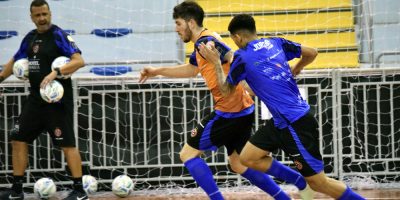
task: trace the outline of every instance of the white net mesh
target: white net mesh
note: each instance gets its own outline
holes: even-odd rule
[[[186,135],[201,118],[212,111],[213,101],[201,79],[157,79],[141,85],[137,84],[137,71],[144,65],[171,65],[185,62],[193,49],[193,44],[183,45],[174,31],[174,23],[172,19],[172,8],[181,1],[137,1],[73,0],[69,1],[49,1],[54,23],[65,29],[75,30],[73,37],[83,52],[83,57],[89,65],[74,75],[74,88],[76,100],[75,118],[77,141],[82,156],[85,174],[91,174],[99,180],[101,190],[109,190],[109,184],[118,174],[127,174],[135,180],[137,191],[155,190],[162,194],[171,193],[182,193],[182,188],[197,187],[179,159],[179,152],[186,139]],[[398,126],[399,106],[396,100],[400,96],[398,70],[367,70],[326,70],[308,71],[299,78],[299,85],[303,88],[320,124],[321,148],[325,164],[325,171],[328,175],[345,181],[355,188],[398,187],[399,179],[399,139]],[[399,2],[387,0],[383,3],[365,0],[302,0],[275,0],[266,2],[261,0],[198,0],[206,12],[205,27],[220,33],[230,47],[237,48],[229,38],[226,25],[234,14],[245,12],[255,15],[259,36],[277,35],[318,49],[319,56],[309,69],[332,68],[346,68],[398,66],[399,35],[394,33],[400,32],[398,12]],[[1,85],[0,116],[0,186],[9,186],[9,178],[12,174],[11,149],[8,136],[20,112],[29,85],[11,77]],[[59,149],[53,148],[49,139],[44,134],[30,147],[29,166],[26,176],[26,186],[31,186],[39,177],[50,176],[61,186],[70,184],[63,156]],[[29,5],[23,0],[0,1],[0,31],[18,31],[18,36],[0,40],[0,63],[5,63],[16,51],[24,35],[34,27],[29,18]],[[216,153],[208,152],[203,156],[214,172],[218,184],[226,188],[249,184],[229,170],[225,151],[222,147]],[[94,75],[89,72],[94,65],[127,65],[135,71],[125,75],[113,77],[103,77]],[[106,38],[91,34],[92,29],[123,28],[132,29],[132,33],[122,37]],[[275,157],[287,164],[292,164],[281,152],[275,152]],[[258,107],[255,127],[262,125],[261,108]]]

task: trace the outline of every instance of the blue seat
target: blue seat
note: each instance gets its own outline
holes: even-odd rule
[[[124,36],[133,32],[132,29],[126,28],[106,28],[104,29],[94,29],[91,33],[91,34],[95,34],[97,36],[109,38]]]
[[[6,39],[11,37],[16,36],[18,35],[17,31],[0,31],[0,39]]]
[[[91,72],[97,75],[108,76],[113,76],[125,74],[132,71],[132,68],[128,66],[97,66],[92,68],[91,68],[90,72]]]

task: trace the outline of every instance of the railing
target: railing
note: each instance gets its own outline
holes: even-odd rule
[[[137,84],[137,77],[105,77],[74,77],[73,82],[76,106],[74,116],[76,139],[84,164],[84,171],[98,177],[101,182],[109,183],[116,174],[125,173],[142,183],[148,183],[156,187],[166,182],[192,181],[179,158],[179,152],[189,133],[201,118],[213,110],[213,101],[202,79],[153,79],[145,84]],[[398,130],[400,113],[400,69],[366,69],[338,70],[306,70],[298,79],[298,85],[305,91],[306,97],[319,122],[320,134],[320,148],[325,164],[325,172],[330,176],[345,180],[353,176],[373,177],[378,183],[397,181],[400,176],[400,134]],[[28,91],[26,84],[21,82],[5,82],[0,102],[0,176],[11,175],[12,169],[8,135],[22,107],[22,103]],[[30,165],[27,171],[27,185],[32,185],[35,176],[53,176],[61,184],[69,180],[61,178],[66,166],[61,151],[53,149],[49,139],[43,134],[30,148]],[[241,177],[228,171],[225,148],[221,148],[216,152],[207,152],[204,157],[213,170],[217,171],[215,177],[218,181],[235,180],[240,183]],[[260,102],[256,98],[256,128],[263,124]],[[274,152],[274,157],[287,164],[292,164],[283,152]],[[1,179],[0,186],[10,185],[6,179]]]

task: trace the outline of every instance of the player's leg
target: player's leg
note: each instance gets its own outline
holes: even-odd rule
[[[24,174],[28,164],[28,144],[33,142],[38,136],[41,132],[43,128],[41,121],[40,112],[39,106],[35,104],[28,98],[23,107],[17,123],[16,123],[14,128],[11,132],[10,136],[12,147],[12,154],[13,176],[13,182],[11,190],[7,190],[0,193],[0,199],[23,199],[24,197],[23,190]]]
[[[284,200],[290,199],[290,196],[283,191],[270,177],[270,176],[264,173],[247,167],[243,165],[240,161],[239,154],[251,136],[253,123],[254,119],[254,113],[248,115],[236,118],[232,118],[225,122],[225,125],[228,125],[223,133],[226,143],[225,144],[226,149],[229,156],[229,163],[232,170],[247,179],[251,183],[267,193],[275,199]]]
[[[287,145],[283,146],[283,149],[291,158],[300,172],[306,179],[311,188],[316,191],[326,194],[336,199],[350,199],[354,200],[365,199],[354,192],[343,183],[327,177],[324,172],[324,166],[321,155],[319,151],[319,138],[318,123],[312,115],[313,114],[308,113],[297,121],[291,124],[288,128],[281,132],[283,137],[283,141],[286,141]]]
[[[72,176],[73,186],[73,191],[68,195],[67,200],[72,199],[77,199],[78,196],[80,200],[88,199],[88,198],[83,188],[82,181],[82,166],[81,157],[78,149],[76,148],[74,131],[73,118],[72,111],[73,113],[73,104],[65,102],[61,104],[52,104],[47,107],[46,112],[49,117],[47,123],[47,129],[52,139],[54,145],[58,146],[62,149],[64,154],[70,171]]]
[[[305,180],[303,176],[298,172],[283,164],[275,160],[270,156],[270,152],[278,148],[281,144],[279,137],[280,133],[275,128],[272,120],[266,122],[266,125],[262,127],[253,135],[240,154],[241,162],[245,165],[249,167],[268,174],[275,177],[295,185],[299,190],[304,192],[308,191],[307,185]],[[307,196],[303,195],[303,199],[308,199],[312,198],[312,194]]]
[[[217,146],[213,144],[212,140],[213,134],[211,130],[216,120],[219,120],[218,116],[212,113],[201,121],[196,128],[192,130],[189,137],[187,143],[183,147],[180,153],[180,157],[185,166],[194,179],[201,188],[206,192],[210,199],[214,200],[219,200],[224,199],[213,177],[213,173],[204,160],[199,157],[204,150],[216,150]]]
[[[229,162],[232,170],[245,178],[251,182],[249,183],[251,183],[267,193],[275,199],[280,200],[291,200],[290,196],[283,191],[274,180],[273,180],[266,174],[256,170],[247,167],[241,164],[240,160],[239,155],[235,150],[229,157]]]

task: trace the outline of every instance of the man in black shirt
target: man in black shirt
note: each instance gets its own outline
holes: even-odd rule
[[[24,105],[14,130],[10,135],[12,146],[13,184],[11,189],[0,193],[0,200],[15,199],[24,199],[23,188],[24,174],[28,164],[28,144],[32,143],[43,131],[47,131],[50,135],[55,146],[59,146],[64,151],[68,166],[71,172],[74,185],[74,190],[68,195],[67,200],[78,199],[82,200],[88,198],[82,187],[82,167],[80,154],[75,144],[75,139],[73,127],[73,106],[72,83],[70,78],[57,80],[64,86],[64,95],[60,101],[55,103],[48,103],[41,98],[39,90],[45,86],[59,75],[72,73],[84,66],[84,61],[81,56],[81,52],[69,35],[57,26],[51,23],[51,13],[48,3],[44,0],[34,0],[31,4],[30,9],[32,22],[36,25],[36,29],[29,32],[24,38],[18,51],[9,62],[4,65],[4,69],[0,74],[0,83],[11,75],[14,62],[22,58],[27,58],[29,61],[29,69],[30,93]],[[60,56],[65,56],[70,58],[70,62],[66,64],[57,70],[52,70],[51,65],[53,60]]]

